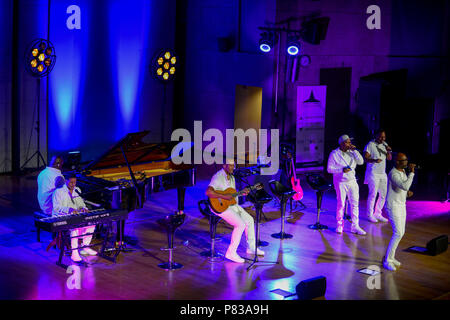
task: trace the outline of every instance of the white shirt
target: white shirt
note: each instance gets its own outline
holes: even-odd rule
[[[386,175],[386,157],[387,151],[385,146],[383,143],[379,144],[374,140],[372,140],[365,147],[364,151],[369,153],[371,159],[379,159],[383,160],[380,163],[372,162],[367,163],[365,176],[366,184],[367,178],[371,175],[377,174],[382,175]]]
[[[328,173],[333,174],[333,181],[335,185],[341,182],[349,182],[353,180],[356,180],[355,175],[355,169],[357,165],[363,165],[364,161],[360,153],[356,150],[348,150],[344,153],[339,147],[330,153],[328,160],[327,169]],[[348,166],[351,170],[346,173],[342,170]]]
[[[53,194],[52,201],[53,199],[53,210],[52,215],[63,214],[68,214],[70,208],[77,210],[83,208],[87,209],[83,199],[78,195],[82,192],[77,186],[71,194],[65,183],[64,186],[56,190]]]
[[[400,171],[394,167],[390,172],[388,176],[388,188],[386,202],[386,207],[390,209],[396,206],[405,206],[406,204],[407,192],[411,186],[414,177],[414,173],[410,172],[408,177],[404,171],[405,170]]]
[[[231,174],[230,179],[227,178],[227,174],[224,169],[222,169],[216,173],[212,178],[210,182],[209,186],[219,191],[223,191],[229,188],[231,188],[235,189],[235,178]]]
[[[49,215],[52,214],[52,196],[55,190],[63,185],[65,180],[60,170],[52,167],[46,167],[38,176],[37,180],[38,186],[38,192],[37,196],[40,207],[43,212]]]

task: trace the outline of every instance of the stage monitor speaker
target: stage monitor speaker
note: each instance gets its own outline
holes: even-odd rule
[[[444,252],[447,250],[448,246],[448,236],[446,235],[442,235],[440,236],[435,238],[429,241],[426,246],[427,250],[427,253],[434,256]]]
[[[301,281],[296,287],[296,290],[299,300],[310,300],[314,298],[324,296],[326,289],[326,277],[322,276],[317,277]]]

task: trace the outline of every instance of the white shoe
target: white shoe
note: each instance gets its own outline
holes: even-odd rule
[[[399,261],[394,258],[393,260],[392,258],[392,262],[396,267],[400,267],[401,266],[401,262]]]
[[[392,271],[396,271],[396,269],[395,265],[391,262],[384,261],[383,263],[383,267],[388,270]]]
[[[83,260],[82,259],[79,254],[78,251],[79,250],[74,250],[72,251],[71,260],[75,262],[79,262]]]
[[[377,223],[378,222],[377,217],[376,219],[373,215],[369,215],[368,218],[369,221],[375,223]]]
[[[225,255],[226,258],[234,262],[239,263],[244,263],[245,261],[244,259],[239,256],[236,252],[232,253],[231,253],[227,251]]]
[[[336,228],[336,232],[340,234],[343,232],[343,226],[341,225]]]
[[[86,249],[82,249],[80,252],[81,255],[89,255],[93,256],[97,255],[97,252],[94,250],[90,248],[84,248]]]
[[[359,235],[366,235],[366,233],[363,229],[358,226],[353,227],[352,225],[351,230],[351,232]]]
[[[380,214],[380,215],[375,218],[382,222],[388,222],[389,220],[384,217]]]
[[[247,254],[255,254],[255,252],[254,248],[250,247],[248,248],[247,249]],[[258,248],[257,251],[257,255],[262,256],[266,255],[264,254],[266,253],[262,250]]]

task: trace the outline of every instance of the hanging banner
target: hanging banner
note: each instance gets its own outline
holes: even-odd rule
[[[325,118],[326,96],[326,86],[298,86],[297,93],[296,143],[296,163],[322,163],[324,160],[324,136]]]

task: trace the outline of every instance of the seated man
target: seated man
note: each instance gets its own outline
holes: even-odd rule
[[[73,175],[68,177],[65,184],[60,188],[55,190],[52,200],[53,204],[53,215],[76,214],[89,211],[80,195],[81,191],[76,185],[76,176]],[[71,258],[74,262],[78,262],[82,260],[77,249],[78,247],[78,239],[83,239],[83,246],[87,246],[91,243],[92,235],[95,229],[95,226],[90,226],[71,230],[71,241],[72,253]],[[83,248],[80,253],[86,255],[95,255],[98,253],[90,248]],[[92,234],[82,237],[77,237],[85,234]]]
[[[225,257],[228,259],[238,263],[243,263],[246,261],[237,254],[237,249],[240,243],[243,232],[245,231],[247,242],[247,253],[251,254],[255,254],[255,230],[253,217],[248,214],[240,205],[235,204],[228,207],[228,209],[221,213],[215,213],[233,226],[233,230],[231,238],[231,242],[227,250]],[[223,191],[229,188],[235,189],[235,179],[233,175],[234,167],[234,159],[229,159],[223,166],[223,168],[214,175],[206,191],[206,195],[210,198],[221,198],[227,200],[232,200],[232,195],[223,195],[214,191]],[[264,255],[264,251],[257,249],[257,255]],[[244,196],[249,192],[243,192]]]

